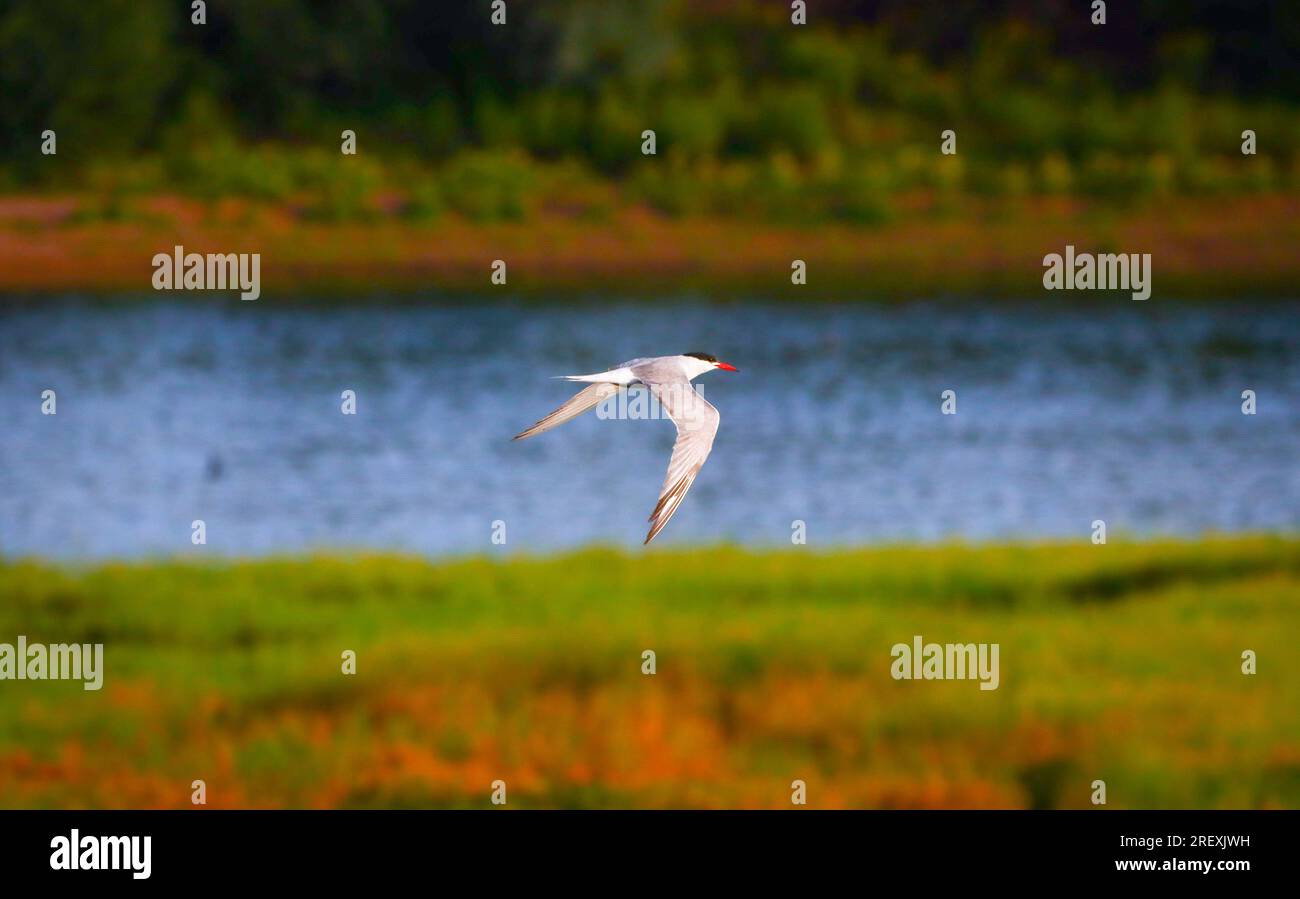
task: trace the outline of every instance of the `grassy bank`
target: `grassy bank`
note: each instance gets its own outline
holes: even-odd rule
[[[430,223],[380,213],[361,221],[318,221],[289,206],[230,201],[210,204],[173,197],[137,198],[105,211],[85,197],[0,197],[0,292],[77,291],[137,292],[151,296],[152,257],[181,243],[189,252],[260,252],[263,301],[294,294],[363,294],[376,291],[530,294],[652,294],[696,291],[710,296],[743,294],[791,298],[884,299],[948,294],[1035,297],[1063,301],[1042,289],[1043,256],[1073,244],[1081,251],[1151,253],[1154,300],[1181,297],[1292,296],[1300,276],[1300,196],[1267,195],[1235,198],[1181,198],[1118,209],[1060,197],[1004,202],[967,200],[949,209],[917,196],[915,211],[875,227],[835,223],[799,227],[736,219],[673,218],[635,206],[601,211],[551,209],[526,222],[476,222],[450,215]],[[791,285],[791,262],[798,258],[808,263],[807,286]],[[494,287],[489,278],[495,258],[508,263],[508,284]]]
[[[1091,781],[1106,780],[1110,806],[1300,806],[1300,660],[1292,645],[1300,626],[1300,540],[1260,537],[1149,544],[896,548],[816,554],[800,550],[756,555],[726,548],[645,555],[593,550],[555,558],[428,562],[392,557],[112,564],[79,570],[16,560],[0,565],[0,642],[104,642],[105,688],[96,694],[69,682],[0,682],[0,806],[188,806],[191,780],[205,779],[211,806],[487,806],[491,781],[507,780],[510,806],[789,806],[790,781],[803,778],[813,807],[1088,807]],[[974,681],[894,681],[889,649],[916,634],[934,642],[999,642],[1001,685],[982,692]],[[1244,649],[1258,653],[1259,674],[1239,672]],[[357,652],[357,675],[340,674],[340,653]],[[657,674],[640,673],[646,649],[657,652]]]

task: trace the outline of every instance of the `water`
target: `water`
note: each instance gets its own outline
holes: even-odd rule
[[[1284,303],[1035,305],[963,303],[894,306],[655,303],[557,305],[514,303],[419,307],[380,303],[296,307],[190,300],[103,305],[64,300],[24,300],[0,309],[0,553],[74,559],[191,553],[191,521],[206,521],[208,553],[243,554],[373,548],[433,554],[549,550],[594,542],[640,545],[666,466],[674,430],[664,421],[601,421],[591,414],[528,442],[508,438],[565,400],[573,388],[548,376],[597,370],[636,356],[703,350],[740,366],[740,374],[710,373],[699,382],[723,416],[714,451],[682,508],[655,544],[789,545],[793,521],[804,521],[810,546],[888,541],[1070,537],[1087,540],[1094,519],[1131,536],[1300,528],[1300,306]],[[57,416],[40,415],[40,393],[57,390]],[[1240,393],[1258,391],[1258,415],[1242,416]],[[358,415],[339,413],[344,389],[357,391]],[[957,415],[940,415],[940,393],[957,393]],[[505,522],[506,547],[492,545],[493,521]]]

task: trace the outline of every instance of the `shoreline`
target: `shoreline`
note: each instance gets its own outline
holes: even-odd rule
[[[1287,296],[1300,280],[1300,195],[1278,194],[1231,198],[1177,198],[1121,210],[1063,198],[1031,198],[1014,204],[981,202],[963,210],[909,216],[873,227],[836,223],[791,227],[729,219],[669,218],[639,207],[621,209],[596,219],[550,211],[527,221],[475,223],[451,216],[425,223],[390,216],[338,222],[305,220],[291,208],[229,201],[213,204],[167,196],[137,198],[109,218],[83,218],[85,197],[0,196],[0,293],[151,293],[152,257],[181,244],[188,252],[261,253],[263,298],[374,292],[542,295],[702,293],[727,297],[758,293],[772,298],[882,300],[953,295],[1052,299],[1042,283],[1043,257],[1071,245],[1082,251],[1150,253],[1153,261],[1153,300],[1188,297]],[[791,285],[791,262],[806,261],[807,284]],[[491,284],[492,262],[507,262],[507,284]]]

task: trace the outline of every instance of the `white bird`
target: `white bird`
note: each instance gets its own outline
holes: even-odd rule
[[[708,354],[694,352],[681,355],[634,359],[607,371],[592,374],[564,376],[568,380],[591,384],[553,412],[516,436],[515,440],[527,438],[551,429],[572,419],[622,390],[636,386],[645,386],[677,427],[677,436],[657,505],[649,517],[651,526],[644,543],[648,544],[663,528],[676,511],[710,453],[720,420],[719,412],[690,384],[693,379],[711,370],[738,371],[735,367]]]

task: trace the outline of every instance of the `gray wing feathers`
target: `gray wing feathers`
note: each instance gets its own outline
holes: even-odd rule
[[[618,384],[610,383],[595,383],[582,390],[561,406],[532,426],[515,436],[514,440],[524,439],[549,430],[578,416],[607,398],[618,393],[620,388]]]
[[[666,383],[649,383],[649,387],[677,427],[677,436],[658,503],[649,517],[651,527],[644,542],[648,544],[665,526],[677,510],[709,454],[720,422],[720,414],[686,380],[681,379]]]

